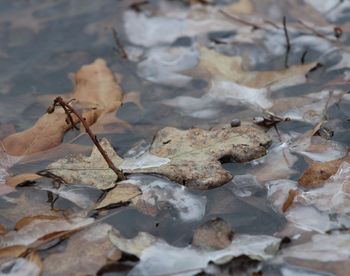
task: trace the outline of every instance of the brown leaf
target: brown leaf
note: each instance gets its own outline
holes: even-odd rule
[[[25,217],[16,222],[14,229],[17,231],[34,221],[39,220],[54,220],[63,218],[59,216],[45,215],[35,215],[37,216]]]
[[[44,261],[44,275],[96,275],[100,268],[110,261],[115,262],[121,257],[121,253],[112,243],[109,239],[108,232],[113,228],[107,224],[99,224],[77,233],[70,237],[67,246],[64,251],[51,254]]]
[[[150,153],[161,158],[168,158],[170,161],[155,168],[148,168],[129,170],[125,167],[125,172],[157,173],[166,176],[172,180],[187,186],[200,189],[206,189],[216,187],[222,185],[232,179],[232,175],[223,169],[219,160],[223,158],[230,159],[236,162],[247,162],[260,157],[266,154],[266,149],[269,145],[271,140],[263,131],[248,124],[242,124],[241,126],[232,128],[230,126],[226,126],[208,131],[203,129],[195,128],[187,130],[180,130],[175,128],[167,127],[159,131],[156,135],[150,149]]]
[[[225,11],[232,13],[247,14],[247,15],[252,13],[254,10],[253,4],[252,4],[251,0],[239,0],[239,1],[226,7],[225,6]]]
[[[186,130],[180,130],[175,128],[167,127],[159,131],[155,137],[151,146],[150,151],[138,158],[122,160],[116,153],[106,139],[102,139],[101,144],[115,165],[127,173],[155,173],[163,175],[183,185],[200,189],[206,189],[220,186],[232,179],[232,175],[221,167],[220,158],[231,159],[236,162],[247,162],[260,157],[266,154],[266,149],[270,144],[271,140],[263,131],[254,126],[245,123],[238,127],[224,126],[209,131],[197,128]],[[82,183],[95,186],[100,189],[114,188],[116,177],[114,173],[107,165],[95,147],[90,157],[77,157],[59,160],[49,165],[47,170],[60,177],[67,183]]]
[[[234,233],[231,229],[230,225],[220,218],[216,218],[208,221],[197,229],[195,231],[193,236],[192,245],[203,249],[218,250],[223,249],[230,245],[232,241]]]
[[[108,68],[105,60],[99,58],[95,60],[95,62],[91,64],[82,66],[80,70],[73,76],[75,87],[73,94],[73,98],[79,102],[86,111],[83,111],[83,116],[90,126],[95,123],[101,115],[113,112],[117,110],[121,106],[123,97],[123,92],[116,79],[112,71]]]
[[[341,159],[320,163],[315,163],[311,164],[309,168],[306,169],[301,177],[299,178],[298,183],[302,186],[306,188],[314,188],[323,186],[324,182],[333,175],[337,172],[342,162],[347,161],[345,162],[350,162],[350,155],[345,156],[347,157]]]
[[[46,202],[47,198],[44,194],[36,196],[28,195],[23,193],[17,197],[12,197],[8,196],[7,200],[9,205],[5,208],[1,209],[0,218],[5,218],[7,222],[11,222],[10,226],[14,227],[15,223],[25,217],[30,217],[34,215],[44,215],[57,216],[57,212],[51,210],[50,204]]]
[[[49,165],[48,170],[52,173],[62,178],[67,184],[82,183],[93,186],[99,189],[109,189],[114,187],[117,178],[114,172],[109,167],[96,147],[94,147],[90,156],[79,156],[61,159]],[[106,139],[102,139],[100,143],[102,147],[107,153],[109,157],[117,168],[121,164],[122,160],[115,152],[113,148]]]
[[[282,207],[282,211],[283,213],[287,211],[289,207],[293,204],[294,200],[295,197],[299,194],[298,190],[291,189],[290,191],[289,189],[288,196]]]
[[[243,59],[239,56],[226,56],[207,48],[200,48],[200,62],[196,70],[200,74],[208,74],[218,80],[224,80],[231,81],[238,84],[254,88],[263,88],[285,83],[289,84],[287,80],[296,78],[298,76],[305,76],[309,71],[311,69],[316,66],[316,62],[306,64],[290,66],[289,68],[276,71],[249,71],[243,68]]]
[[[82,107],[84,116],[90,125],[94,124],[101,116],[116,111],[120,106],[122,101],[123,93],[121,88],[117,82],[114,75],[111,70],[107,67],[106,62],[102,59],[97,59],[94,63],[83,66],[74,76],[75,89],[72,95]],[[50,114],[45,114],[30,128],[21,132],[6,137],[2,142],[8,154],[18,156],[27,155],[49,149],[59,145],[62,141],[65,132],[72,127],[66,121],[66,115],[61,108],[56,108],[54,112]],[[77,123],[77,117],[73,120]]]
[[[40,270],[41,272],[43,269],[43,265],[42,261],[40,257],[37,253],[38,252],[33,251],[31,252],[26,257],[26,259],[30,262],[36,265]],[[41,273],[37,274],[40,275],[41,275]]]
[[[95,220],[91,218],[81,218],[77,217],[75,218],[71,218],[68,220],[63,218],[51,219],[53,218],[46,219],[40,218],[32,220],[17,231],[11,231],[0,237],[0,248],[5,248],[17,245],[30,246],[39,241],[38,245],[49,241],[58,237],[81,229],[91,224]]]
[[[0,235],[2,235],[6,234],[7,231],[5,227],[4,226],[0,224]]]
[[[11,187],[15,187],[18,185],[28,181],[34,181],[40,178],[41,178],[41,176],[37,174],[33,173],[24,173],[14,176],[10,176],[6,178],[6,185],[10,186]]]
[[[12,246],[0,249],[0,263],[4,263],[10,260],[18,257],[23,254],[27,251],[27,246],[17,245],[16,246]]]
[[[100,202],[99,202],[95,208],[96,209],[106,208],[106,207],[117,204],[122,204],[130,202],[137,199],[142,193],[138,187],[134,185],[130,184],[120,184],[107,193],[106,197]]]
[[[2,142],[7,153],[15,156],[28,155],[37,152],[52,148],[60,144],[63,138],[64,133],[71,127],[66,122],[66,115],[62,109],[58,108],[53,113],[49,114],[44,114],[34,125],[34,126],[26,130],[9,136],[5,138]]]

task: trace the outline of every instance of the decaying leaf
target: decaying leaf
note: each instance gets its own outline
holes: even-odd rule
[[[26,246],[18,245],[16,246],[12,246],[0,249],[0,264],[7,262],[11,260],[20,256],[25,253],[28,249]]]
[[[304,231],[316,231],[320,233],[324,233],[331,229],[337,228],[350,227],[350,220],[348,214],[350,209],[349,190],[349,175],[350,167],[348,163],[344,161],[335,175],[326,180],[323,186],[305,191],[299,188],[296,181],[281,179],[276,181],[272,181],[267,184],[268,190],[268,197],[276,209],[283,212],[289,222],[289,228],[294,226],[294,234]],[[293,205],[289,204],[293,198]],[[289,208],[285,210],[286,204]],[[292,194],[289,192],[292,190]]]
[[[0,248],[5,248],[18,245],[29,246],[40,240],[40,243],[44,243],[52,239],[69,233],[80,229],[91,224],[95,220],[92,218],[82,218],[76,217],[68,220],[64,218],[50,219],[40,218],[32,220],[30,223],[21,228],[17,231],[10,231],[4,235],[0,237]]]
[[[216,218],[208,221],[197,229],[194,232],[192,241],[192,245],[203,249],[216,250],[224,249],[231,244],[234,234],[229,224],[220,218]]]
[[[8,169],[11,168],[14,164],[18,162],[19,158],[12,156],[11,156],[6,153],[2,143],[0,142],[0,195],[9,193],[15,190],[11,187],[7,185],[6,184],[5,186],[7,177],[9,177]]]
[[[41,178],[41,176],[37,174],[33,173],[24,173],[14,176],[10,176],[6,178],[6,185],[10,186],[11,187],[15,187],[18,185],[28,181],[34,181],[40,178]]]
[[[328,179],[337,172],[342,162],[347,161],[345,162],[350,162],[350,155],[345,156],[347,157],[337,160],[336,160],[320,163],[316,163],[316,162],[310,165],[310,167],[306,169],[301,177],[298,181],[299,184],[304,187],[309,188],[313,188],[322,186],[327,179]]]
[[[154,244],[157,240],[157,238],[147,233],[143,232],[138,233],[137,236],[131,239],[126,239],[122,236],[118,230],[114,229],[112,229],[109,233],[109,238],[114,245],[119,249],[124,252],[140,257],[142,256],[142,252],[149,247]]]
[[[101,59],[96,59],[94,63],[82,66],[80,70],[76,73],[73,76],[75,87],[72,97],[77,100],[86,111],[83,111],[83,116],[90,125],[94,124],[101,116],[116,111],[121,106],[123,97],[123,92],[116,79],[112,71],[108,68],[105,60]]]
[[[288,196],[282,207],[282,211],[285,212],[287,211],[289,207],[293,204],[294,198],[298,195],[298,191],[296,190],[291,189],[290,191],[289,189]]]
[[[313,236],[311,240],[305,243],[300,244],[284,249],[278,257],[276,261],[282,261],[286,262],[293,261],[293,259],[312,260],[323,262],[348,261],[349,248],[350,244],[350,234],[346,232],[345,233],[323,234],[317,234]]]
[[[53,209],[52,211],[50,204],[46,202],[47,198],[46,194],[34,192],[36,193],[26,194],[22,193],[21,195],[12,197],[11,194],[3,198],[3,203],[6,208],[1,208],[0,218],[5,219],[8,223],[6,225],[8,229],[14,228],[15,224],[22,219],[26,217],[39,216],[41,215],[46,216],[55,216],[59,215]]]
[[[239,56],[235,56],[231,57],[223,55],[213,50],[206,48],[200,48],[200,62],[197,68],[198,73],[208,73],[216,79],[230,81],[242,85],[254,88],[261,88],[273,86],[277,86],[279,84],[288,83],[288,80],[292,79],[296,79],[296,77],[300,76],[305,78],[306,73],[311,69],[316,66],[315,62],[307,64],[291,66],[291,67],[277,71],[248,71],[243,68],[243,59]]]
[[[326,181],[322,187],[320,187],[306,191],[297,196],[297,200],[301,203],[305,205],[312,205],[316,207],[320,210],[326,212],[332,212],[338,214],[347,214],[350,209],[350,202],[349,198],[350,188],[350,164],[347,162],[343,162],[340,166],[336,174],[332,176]]]
[[[6,229],[3,225],[0,224],[0,236],[6,234],[7,230]]]
[[[116,166],[128,173],[155,173],[163,175],[174,181],[186,186],[201,189],[206,189],[220,186],[232,179],[232,175],[223,169],[220,162],[220,158],[229,158],[237,162],[247,162],[265,155],[267,148],[271,142],[268,136],[261,130],[249,124],[243,124],[237,127],[226,126],[208,131],[203,129],[195,128],[184,130],[168,127],[159,131],[154,139],[149,152],[138,158],[122,160],[114,151],[106,139],[101,144]],[[110,170],[98,151],[95,147],[90,157],[77,157],[69,159],[61,159],[47,167],[50,172],[60,177],[68,183],[82,183],[95,186],[101,189],[107,189],[114,186],[116,178],[114,172]]]
[[[121,253],[112,243],[109,239],[108,232],[113,228],[107,224],[98,224],[75,234],[69,239],[67,246],[64,251],[51,254],[44,261],[44,269],[43,273],[46,275],[95,275],[102,266],[109,262],[116,262],[121,257]]]
[[[189,271],[193,274],[200,271],[206,267],[210,261],[217,263],[225,263],[234,257],[242,255],[247,255],[256,260],[265,260],[271,258],[277,251],[280,243],[280,239],[269,236],[261,236],[237,235],[230,245],[224,249],[211,251],[202,250],[190,245],[186,247],[175,247],[170,245],[164,241],[156,238],[149,234],[145,233],[139,233],[134,239],[125,239],[116,230],[110,232],[110,238],[114,245],[118,247],[121,251],[138,256],[140,261],[129,273],[129,275],[162,275],[165,271],[170,274],[180,274]]]
[[[162,158],[167,158],[171,161],[163,165],[153,168],[135,169],[134,172],[140,172],[157,173],[166,176],[172,180],[186,186],[201,189],[206,189],[216,187],[222,185],[232,179],[232,175],[223,169],[219,160],[224,157],[239,162],[246,162],[260,157],[266,154],[266,149],[269,145],[271,141],[267,135],[262,131],[248,124],[242,124],[241,126],[233,128],[230,126],[226,126],[208,131],[197,128],[186,130],[181,130],[174,128],[168,127],[161,130],[156,134],[150,149],[150,153]]]
[[[34,125],[34,126],[24,131],[11,135],[7,137],[2,141],[4,146],[7,153],[16,156],[27,155],[51,148],[52,148],[60,144],[63,138],[64,133],[72,127],[66,123],[66,115],[62,109],[56,109],[56,111],[50,114],[44,114]]]
[[[46,215],[35,215],[37,216],[25,217],[16,222],[14,229],[15,230],[17,231],[26,226],[32,222],[39,220],[48,220],[46,221],[61,219],[64,217],[57,215],[58,216]]]
[[[77,100],[83,109],[83,115],[86,119],[89,125],[94,124],[101,116],[106,115],[117,110],[121,105],[123,94],[121,88],[117,82],[113,73],[107,66],[106,62],[102,59],[98,59],[91,64],[83,66],[74,76],[75,89],[71,97]],[[54,112],[50,114],[45,114],[30,128],[21,132],[6,137],[2,142],[7,153],[13,155],[18,156],[27,155],[49,149],[59,145],[62,141],[64,133],[72,127],[71,125],[66,123],[66,115],[62,108],[56,108]],[[73,117],[74,121],[77,122],[77,118]]]
[[[225,8],[226,11],[232,13],[246,14],[250,14],[252,13],[254,9],[253,4],[251,1],[252,0],[239,0],[239,1],[233,4],[229,5]]]
[[[130,178],[123,182],[132,184],[135,185],[141,189],[142,195],[136,198],[132,201],[132,205],[139,211],[150,216],[155,216],[161,213],[168,213],[170,212],[172,217],[177,218],[182,221],[188,222],[201,220],[204,216],[206,211],[206,204],[207,200],[205,196],[192,193],[189,189],[166,179],[144,174],[142,175],[138,175],[130,176]],[[124,183],[119,181],[119,185]]]
[[[32,252],[30,253],[25,258],[21,257],[7,261],[0,265],[0,274],[7,275],[14,275],[35,276],[40,276],[42,271],[43,265],[41,260],[39,256],[36,252]]]
[[[128,184],[120,184],[107,193],[106,197],[100,202],[99,202],[95,208],[95,209],[99,209],[113,206],[114,205],[124,204],[128,203],[132,201],[136,201],[137,199],[142,193],[138,187],[134,185]]]
[[[85,183],[83,184],[94,186],[99,189],[108,189],[114,187],[116,184],[117,177],[114,172],[110,169],[100,153],[96,147],[94,147],[90,156],[78,156],[61,159],[49,165],[48,170],[52,173],[62,178],[67,183],[73,184],[76,183]],[[109,157],[117,167],[121,164],[122,160],[115,152],[112,147],[106,139],[102,139],[100,143],[103,148],[107,153]]]

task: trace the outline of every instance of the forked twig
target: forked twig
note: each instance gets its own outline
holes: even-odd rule
[[[105,160],[108,165],[108,167],[114,171],[118,178],[118,180],[125,180],[126,178],[122,171],[116,168],[106,152],[102,147],[99,142],[96,136],[91,130],[89,126],[86,121],[86,119],[81,116],[73,107],[68,104],[70,103],[65,102],[62,97],[57,97],[54,101],[53,105],[48,108],[48,113],[52,113],[54,110],[56,106],[61,106],[64,110],[67,115],[67,118],[72,126],[76,128],[76,126],[71,115],[72,112],[79,120],[83,125],[87,133]]]

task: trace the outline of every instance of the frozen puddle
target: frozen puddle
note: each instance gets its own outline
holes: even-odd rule
[[[170,204],[177,212],[180,219],[187,222],[201,220],[204,216],[206,208],[206,204],[207,200],[206,197],[193,194],[185,187],[164,179],[145,175],[137,175],[135,176],[131,176],[127,182],[138,186],[142,191],[141,200],[148,204],[157,208],[157,209],[161,208],[162,203]]]

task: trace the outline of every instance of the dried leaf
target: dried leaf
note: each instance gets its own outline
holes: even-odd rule
[[[112,229],[109,233],[109,238],[114,245],[119,249],[124,252],[140,257],[142,256],[142,252],[149,247],[154,244],[157,240],[157,238],[147,233],[143,232],[139,232],[136,237],[135,237],[131,239],[126,239],[122,236],[118,230],[114,229]]]
[[[349,250],[350,246],[350,233],[337,233],[335,234],[318,234],[314,235],[310,241],[300,244],[295,245],[287,248],[282,251],[281,254],[277,260],[281,263],[281,261],[286,262],[290,259],[314,260],[322,262],[346,261],[348,261]]]
[[[188,222],[201,220],[204,216],[206,211],[206,204],[207,200],[205,196],[194,194],[188,189],[168,180],[154,176],[142,174],[144,175],[131,176],[125,183],[130,183],[139,187],[142,191],[142,195],[132,200],[132,205],[139,211],[147,215],[156,216],[159,214],[166,214],[170,212],[173,218],[176,210],[176,216],[180,221]]]
[[[44,243],[48,241],[63,235],[80,229],[91,224],[95,220],[92,218],[81,218],[78,217],[67,220],[63,218],[51,219],[37,219],[33,220],[28,224],[21,228],[17,231],[11,231],[4,235],[5,236],[0,236],[0,248],[4,248],[17,245],[29,246],[33,244],[39,240]],[[55,235],[57,233],[60,235]]]
[[[16,246],[12,246],[0,249],[0,263],[3,263],[20,256],[27,251],[28,248],[26,246],[18,245]]]
[[[49,165],[47,169],[52,173],[62,178],[67,183],[71,184],[78,183],[82,183],[93,186],[99,189],[106,189],[113,188],[116,184],[117,177],[113,171],[109,167],[96,147],[94,147],[90,156],[87,157],[83,156],[79,156],[61,159]],[[117,167],[121,164],[122,160],[115,152],[112,147],[106,139],[102,139],[100,143],[103,148],[107,153],[109,157]]]
[[[24,131],[11,135],[7,137],[2,141],[4,146],[7,153],[16,156],[27,155],[38,152],[55,147],[61,143],[64,133],[71,127],[66,122],[66,116],[64,112],[61,108],[57,108],[54,113],[48,114],[44,114],[34,125],[34,126]]]
[[[182,247],[175,247],[162,240],[158,239],[147,233],[139,233],[134,239],[126,239],[121,236],[119,232],[114,230],[110,232],[110,239],[121,251],[138,256],[141,261],[128,273],[131,275],[162,275],[165,271],[169,274],[183,274],[190,271],[191,275],[199,272],[207,266],[210,261],[217,263],[227,262],[234,257],[242,255],[247,255],[256,260],[263,260],[271,258],[277,251],[281,240],[274,237],[266,236],[237,235],[230,245],[224,249],[212,251],[205,251],[192,246]]]
[[[137,199],[142,193],[138,187],[134,185],[128,184],[120,184],[107,193],[106,197],[99,203],[97,205],[94,209],[99,209],[118,204],[124,204],[132,201],[133,200],[137,200]]]
[[[200,74],[208,74],[218,80],[224,80],[233,82],[242,85],[254,88],[262,88],[279,85],[285,83],[287,84],[289,79],[294,79],[298,76],[305,76],[309,71],[311,69],[316,66],[316,62],[300,65],[290,66],[289,68],[276,71],[248,71],[243,68],[243,59],[239,56],[232,56],[232,57],[223,55],[213,50],[206,48],[200,48],[200,62],[196,70]]]
[[[80,70],[73,76],[75,87],[73,94],[73,98],[79,102],[86,111],[83,111],[83,116],[90,125],[94,124],[98,119],[102,115],[116,111],[121,106],[123,97],[123,93],[112,71],[108,68],[105,60],[99,58],[95,60],[95,62],[91,64],[82,66]]]
[[[4,226],[0,224],[0,235],[2,235],[6,234],[7,231],[5,227]]]
[[[9,222],[11,222],[10,227],[14,227],[15,223],[25,217],[30,217],[34,215],[36,216],[41,215],[57,216],[57,212],[53,211],[49,203],[47,203],[47,198],[45,194],[41,193],[33,192],[35,193],[25,194],[23,193],[19,196],[14,195],[14,197],[10,196],[10,195],[3,198],[6,202],[7,207],[1,209],[0,218],[5,219]]]
[[[96,275],[99,269],[109,262],[116,262],[121,257],[121,253],[112,243],[109,238],[108,233],[112,228],[109,224],[99,224],[75,234],[69,239],[67,246],[64,251],[51,254],[44,260],[44,269],[43,273],[46,275]]]
[[[252,4],[251,0],[239,0],[239,1],[226,7],[225,8],[226,11],[230,13],[248,14],[251,14],[254,10],[253,4]]]
[[[168,127],[161,130],[156,134],[150,149],[150,153],[159,157],[171,159],[168,163],[155,168],[143,169],[135,169],[134,172],[142,172],[157,173],[166,176],[174,181],[187,186],[200,189],[206,189],[216,187],[222,185],[232,179],[232,175],[223,169],[219,160],[224,157],[239,162],[246,162],[260,157],[266,154],[266,149],[271,142],[268,136],[262,131],[252,126],[243,123],[241,126],[233,128],[228,126],[208,131],[197,128],[186,130],[181,130],[174,128]],[[129,170],[125,169],[126,173]]]
[[[122,160],[114,151],[107,140],[102,140],[101,144],[115,165],[127,173],[155,173],[167,176],[171,180],[190,187],[201,189],[206,189],[220,186],[232,179],[232,175],[223,169],[220,162],[221,157],[230,158],[236,162],[246,162],[260,157],[266,154],[266,149],[271,142],[268,136],[261,130],[248,124],[243,124],[237,127],[226,126],[208,131],[197,128],[186,130],[181,130],[169,127],[160,130],[155,137],[149,152],[138,158]],[[116,175],[111,171],[95,147],[90,157],[77,157],[69,159],[62,159],[48,166],[48,170],[68,183],[84,183],[102,189],[107,189],[115,186]]]
[[[43,264],[41,259],[39,255],[34,251],[31,252],[31,253],[26,256],[26,260],[33,264],[34,264],[40,269],[40,273],[39,271],[38,275],[41,275],[41,271],[43,270]]]
[[[34,258],[34,256],[30,258],[31,259],[21,257],[14,259],[2,264],[0,267],[0,273],[4,275],[12,275],[35,276],[39,276],[41,275],[42,265],[41,261],[37,254],[36,253]]]
[[[28,181],[34,181],[42,177],[42,176],[39,175],[34,173],[24,173],[14,176],[10,176],[6,178],[6,184],[11,187],[15,187],[18,185]]]
[[[0,140],[0,195],[9,193],[13,191],[14,191],[14,189],[6,184],[6,178],[9,177],[8,170],[10,168],[16,163],[18,162],[19,158],[8,155],[5,151],[1,142]]]
[[[54,220],[61,219],[64,217],[60,216],[42,215],[35,215],[37,216],[25,217],[16,222],[14,229],[17,231],[26,226],[34,221],[41,220]]]
[[[86,119],[89,125],[94,124],[100,116],[116,111],[120,107],[123,95],[121,88],[117,82],[114,75],[111,70],[107,67],[106,62],[102,59],[98,59],[91,64],[83,66],[74,76],[75,89],[72,96],[79,102],[83,109],[83,115]],[[66,123],[66,115],[62,108],[56,108],[54,112],[50,114],[45,114],[30,128],[21,132],[8,136],[2,141],[7,153],[13,155],[18,156],[27,155],[49,149],[59,145],[62,141],[65,132],[71,128],[71,125]],[[78,123],[77,118],[73,117],[74,121]]]
[[[340,166],[343,161],[350,162],[350,155],[345,156],[347,157],[337,160],[336,160],[320,163],[315,163],[311,164],[311,166],[304,171],[303,175],[299,178],[298,183],[302,186],[308,188],[314,188],[318,187],[323,186],[324,182],[337,172]]]
[[[223,249],[230,245],[232,241],[234,233],[233,232],[230,225],[226,222],[220,218],[216,218],[208,221],[195,230],[193,236],[192,245],[198,247],[202,249],[217,250]]]
[[[289,190],[288,195],[288,196],[282,207],[282,212],[286,212],[291,205],[293,204],[294,200],[294,198],[300,193],[296,190],[293,189]]]

